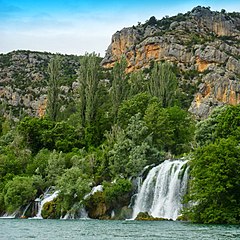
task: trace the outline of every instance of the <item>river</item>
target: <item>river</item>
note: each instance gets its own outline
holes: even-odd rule
[[[73,240],[77,239],[82,240],[128,240],[156,240],[154,239],[162,240],[166,239],[185,240],[199,240],[197,239],[206,240],[217,240],[240,239],[240,226],[236,225],[204,225],[170,221],[117,221],[83,220],[56,220],[4,219],[0,219],[0,240],[19,240],[17,239],[25,240],[29,239],[50,240],[69,239]]]

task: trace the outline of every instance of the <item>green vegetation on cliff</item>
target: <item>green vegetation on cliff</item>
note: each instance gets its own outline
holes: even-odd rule
[[[44,192],[46,188],[53,186],[60,191],[58,197],[55,201],[44,208],[43,214],[45,218],[62,215],[68,211],[74,212],[82,206],[86,206],[91,216],[97,218],[110,218],[112,210],[116,210],[120,218],[130,213],[127,209],[134,187],[129,179],[137,177],[145,166],[151,164],[158,164],[163,160],[165,155],[180,155],[189,151],[193,140],[194,122],[190,114],[180,108],[181,102],[178,101],[177,92],[177,78],[171,65],[164,63],[155,64],[150,75],[141,72],[134,74],[125,74],[126,62],[124,58],[109,71],[101,69],[98,56],[94,53],[85,55],[80,61],[80,67],[77,74],[77,82],[76,95],[68,112],[65,116],[60,114],[59,96],[59,75],[62,71],[63,65],[58,57],[51,60],[48,67],[49,73],[47,107],[47,114],[43,118],[27,117],[23,118],[18,122],[13,122],[8,118],[1,116],[0,161],[0,170],[1,176],[0,192],[1,212],[13,211],[26,205]],[[84,198],[90,191],[92,187],[99,184],[103,184],[103,192],[98,192],[88,198]],[[12,185],[16,184],[16,188],[13,192]],[[137,81],[144,82],[144,86]]]
[[[126,62],[124,58],[111,70],[100,69],[98,56],[94,54],[88,54],[81,58],[76,91],[76,95],[66,107],[69,113],[60,115],[60,108],[48,105],[58,104],[57,99],[48,94],[47,113],[43,118],[27,117],[22,118],[18,121],[14,121],[1,110],[0,122],[0,213],[22,211],[25,206],[39,196],[48,188],[53,186],[60,191],[58,197],[43,208],[43,218],[57,218],[69,212],[75,214],[84,206],[88,211],[90,217],[102,219],[110,219],[113,209],[116,213],[115,219],[122,219],[129,216],[132,212],[128,208],[131,197],[135,191],[134,180],[142,171],[145,166],[160,163],[167,157],[181,156],[191,153],[193,157],[191,161],[191,176],[189,190],[186,201],[191,203],[184,211],[184,216],[194,222],[215,223],[239,223],[240,219],[239,186],[239,161],[240,111],[239,106],[224,107],[214,111],[210,117],[196,124],[189,112],[182,108],[184,105],[179,96],[178,77],[173,67],[167,63],[157,63],[147,73],[141,72],[130,74],[125,73]],[[104,190],[90,194],[91,188],[101,184]],[[49,85],[49,90],[54,90],[56,86]]]

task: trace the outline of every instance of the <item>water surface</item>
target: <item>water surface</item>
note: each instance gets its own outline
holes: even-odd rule
[[[109,221],[87,220],[47,220],[13,219],[0,219],[0,240],[37,239],[41,240],[46,239],[56,240],[61,239],[68,239],[75,240],[73,239],[88,240],[121,240],[119,239],[142,240],[169,239],[186,240],[190,239],[193,240],[197,239],[206,240],[217,240],[240,239],[240,227],[236,225],[201,225],[181,222],[161,221]]]

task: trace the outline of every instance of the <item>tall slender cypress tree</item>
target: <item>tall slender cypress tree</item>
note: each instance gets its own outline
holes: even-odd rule
[[[80,61],[80,67],[78,72],[79,92],[79,102],[80,118],[81,126],[84,127],[89,126],[93,122],[96,115],[97,109],[98,92],[98,88],[100,69],[99,59],[97,54],[96,53],[92,53],[90,54],[85,54],[85,55]]]
[[[47,106],[47,114],[50,119],[54,121],[58,120],[57,119],[58,113],[59,113],[60,105],[58,101],[59,100],[60,78],[61,63],[59,54],[52,58],[51,59],[48,65],[48,71],[49,75],[48,84]]]
[[[115,64],[112,71],[113,73],[113,77],[112,86],[110,92],[111,99],[112,103],[112,109],[114,120],[116,121],[117,116],[118,112],[118,109],[123,100],[124,100],[127,98],[128,94],[128,90],[127,83],[128,85],[126,72],[127,62],[126,60],[123,56],[120,61],[116,63]]]

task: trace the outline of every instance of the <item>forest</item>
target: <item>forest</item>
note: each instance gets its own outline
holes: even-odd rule
[[[198,120],[187,111],[191,96],[184,94],[179,83],[179,70],[174,66],[166,62],[158,62],[152,63],[150,68],[127,74],[125,70],[128,65],[124,57],[110,70],[101,69],[100,58],[94,53],[84,55],[80,60],[80,66],[77,73],[78,89],[76,98],[62,113],[59,98],[61,72],[64,67],[61,63],[61,56],[56,56],[51,59],[48,65],[48,79],[47,106],[45,116],[40,118],[24,116],[18,121],[13,121],[11,116],[5,116],[1,110],[0,123],[0,213],[12,213],[17,210],[21,211],[30,203],[45,192],[47,188],[51,187],[59,191],[58,197],[48,204],[44,205],[43,218],[59,218],[69,212],[76,213],[81,207],[85,207],[91,218],[109,219],[113,209],[118,211],[117,219],[124,219],[128,217],[130,210],[126,209],[131,200],[131,196],[136,192],[135,180],[146,166],[155,166],[167,159],[174,159],[182,157],[189,159],[190,173],[188,192],[183,200],[184,206],[182,218],[193,222],[204,223],[240,223],[240,166],[239,162],[240,142],[240,106],[227,106],[217,107],[207,119]],[[88,195],[92,188],[103,184],[103,191]],[[26,215],[30,217],[34,214],[31,209]]]

